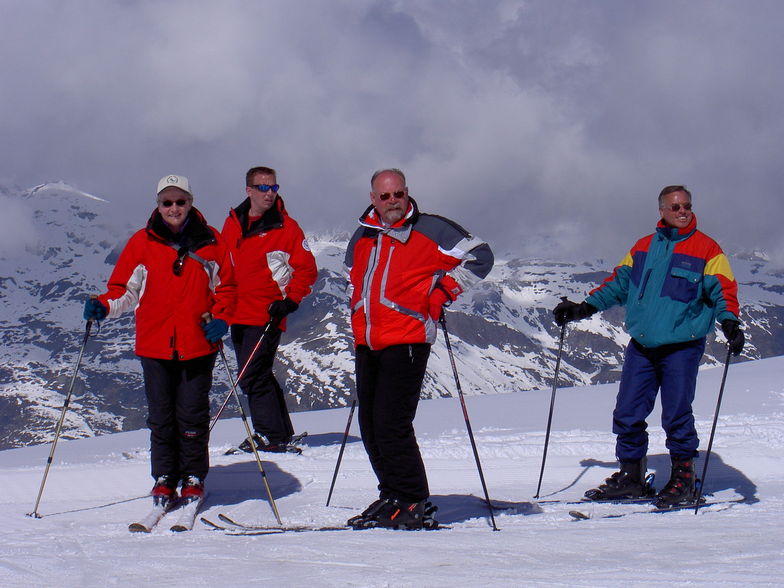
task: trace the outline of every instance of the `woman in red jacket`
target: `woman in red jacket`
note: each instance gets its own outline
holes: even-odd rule
[[[157,205],[146,226],[131,237],[121,254],[109,280],[107,292],[86,302],[84,312],[85,320],[119,316],[126,311],[134,311],[136,321],[136,354],[141,358],[149,413],[147,423],[151,431],[151,474],[156,481],[152,493],[156,504],[176,499],[176,489],[181,481],[183,498],[203,496],[203,484],[208,471],[209,399],[214,361],[236,301],[236,285],[228,249],[218,231],[209,225],[192,203],[193,197],[187,178],[169,174],[159,181]],[[207,324],[203,318],[208,312],[214,319]]]

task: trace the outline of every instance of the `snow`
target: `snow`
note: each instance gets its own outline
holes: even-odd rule
[[[495,513],[499,532],[492,531],[458,399],[423,400],[415,422],[440,520],[452,529],[430,532],[376,530],[320,532],[256,536],[229,536],[198,523],[192,532],[172,533],[168,528],[177,518],[172,513],[150,534],[129,534],[127,525],[145,514],[151,505],[146,430],[59,442],[36,519],[25,515],[33,508],[51,445],[41,445],[0,452],[0,514],[5,522],[0,557],[0,583],[3,587],[148,585],[169,586],[441,586],[769,586],[782,585],[784,532],[779,517],[784,507],[784,470],[780,467],[784,440],[784,356],[730,366],[705,489],[715,499],[744,499],[741,503],[719,505],[700,511],[648,514],[638,505],[579,505],[586,514],[633,513],[623,517],[572,521],[566,512],[575,506],[534,501],[551,393],[547,390],[465,398],[491,499],[509,508]],[[354,423],[329,508],[325,503],[348,412],[348,408],[292,414],[297,431],[309,431],[303,455],[264,455],[263,465],[285,524],[340,525],[375,499],[375,483]],[[611,414],[616,385],[558,389],[541,499],[575,499],[614,471]],[[255,461],[248,455],[225,456],[223,451],[243,438],[244,428],[238,419],[221,420],[213,431],[204,515],[214,520],[220,512],[250,523],[275,524]],[[695,412],[703,449],[707,446],[722,373],[722,367],[701,370]],[[650,419],[649,471],[655,471],[660,488],[670,468],[656,414]]]

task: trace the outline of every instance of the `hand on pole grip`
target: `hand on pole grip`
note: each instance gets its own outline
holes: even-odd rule
[[[288,298],[282,298],[284,299],[273,301],[268,308],[268,313],[273,326],[277,326],[287,315],[297,310],[299,306],[299,304]]]
[[[212,343],[216,343],[222,339],[228,331],[228,324],[223,319],[213,319],[211,313],[204,313],[202,316],[203,322],[202,327],[205,333],[205,336],[208,341]]]
[[[430,316],[433,320],[438,321],[443,313],[443,308],[450,305],[452,301],[443,288],[436,287],[431,294],[429,300],[429,312]]]
[[[83,314],[83,318],[88,321],[96,320],[97,321],[103,320],[109,312],[96,296],[90,296],[85,302]]]
[[[552,311],[554,316],[555,321],[558,326],[562,326],[572,321],[581,320],[590,316],[599,310],[587,302],[577,303],[571,301],[566,297],[561,297],[562,302],[557,305]]]
[[[740,323],[736,320],[732,319],[724,319],[721,323],[723,333],[727,340],[730,352],[734,355],[738,356],[744,347],[745,339],[744,331],[740,328]]]

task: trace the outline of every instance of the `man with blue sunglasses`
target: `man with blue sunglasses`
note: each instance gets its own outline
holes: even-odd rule
[[[237,305],[232,319],[231,334],[239,367],[242,372],[239,384],[248,397],[252,423],[256,433],[254,437],[258,450],[270,452],[288,452],[297,453],[301,451],[292,440],[294,432],[282,389],[271,370],[282,333],[286,327],[286,316],[297,309],[303,298],[310,293],[317,276],[317,267],[302,229],[288,214],[280,194],[276,171],[268,167],[252,167],[246,174],[246,199],[230,212],[222,230],[234,260],[238,291]],[[251,453],[251,443],[247,439],[238,448]]]

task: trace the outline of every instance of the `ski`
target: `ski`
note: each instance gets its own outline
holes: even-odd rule
[[[357,528],[346,526],[287,526],[285,527],[277,527],[243,528],[237,527],[224,529],[224,534],[235,536],[250,536],[292,533],[319,532],[348,531],[361,531],[373,529],[377,529],[391,531],[395,530],[387,527],[377,526],[373,527]],[[453,528],[449,526],[439,526],[436,528],[430,528],[418,529],[415,531],[422,531],[445,530]]]
[[[275,526],[247,524],[239,522],[224,514],[220,513],[218,517],[223,524],[214,522],[204,516],[200,517],[202,523],[214,530],[220,530],[229,535],[263,535],[270,534],[312,532],[320,532],[354,530],[364,530],[374,528],[387,528],[378,526],[376,527],[356,528],[346,525],[340,526],[324,525],[326,526],[305,525]],[[439,525],[436,529],[423,529],[425,530],[449,529],[452,527]]]
[[[230,534],[270,534],[290,532],[331,531],[349,530],[351,527],[343,526],[312,526],[304,525],[282,526],[254,525],[246,524],[238,522],[223,514],[218,514],[218,518],[226,524],[220,524],[212,521],[204,516],[200,517],[202,523],[214,530],[220,530]]]
[[[632,510],[625,512],[615,512],[593,515],[587,514],[581,511],[574,510],[570,510],[568,514],[576,521],[595,519],[604,519],[621,518],[629,515],[666,513],[687,510],[692,510],[696,508],[702,509],[717,506],[723,506],[726,508],[718,509],[710,509],[714,512],[728,508],[734,505],[745,502],[745,499],[734,499],[730,500],[705,501],[697,505],[692,503],[688,504],[681,504],[664,507],[654,507],[644,510]]]
[[[593,500],[587,498],[575,499],[559,499],[537,500],[535,504],[544,505],[556,504],[573,505],[598,504],[617,504],[621,505],[626,504],[651,504],[655,497],[653,497],[625,498],[620,498]]]
[[[228,530],[227,527],[218,524],[203,516],[200,517],[201,522],[209,527],[214,530]]]
[[[155,503],[149,513],[143,518],[137,522],[131,523],[128,528],[130,532],[139,532],[150,533],[153,529],[165,515],[177,505],[177,500],[169,501]]]
[[[217,515],[221,521],[236,529],[255,531],[287,531],[296,532],[316,530],[322,531],[331,530],[344,530],[350,528],[346,526],[312,526],[306,525],[280,526],[258,525],[241,523],[222,513]]]
[[[315,526],[286,526],[282,527],[275,527],[252,529],[237,528],[225,530],[224,534],[236,536],[248,536],[265,535],[289,533],[318,532],[326,532],[351,530],[351,527],[341,526],[323,526],[319,527]]]
[[[179,515],[177,520],[170,528],[171,531],[176,532],[190,531],[193,527],[199,510],[205,499],[206,495],[198,497],[194,496],[184,499],[179,509]]]
[[[285,448],[279,451],[265,451],[257,442],[257,448],[260,453],[289,453],[298,455],[302,453],[302,448],[295,445],[308,436],[308,432],[303,432],[303,433],[293,436],[290,441],[286,444]],[[249,446],[247,451],[243,448],[243,444],[247,444],[247,440],[238,446],[229,448],[223,455],[235,455],[245,453],[253,453]]]

